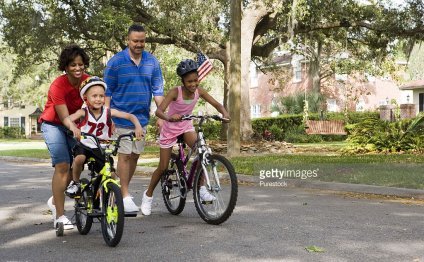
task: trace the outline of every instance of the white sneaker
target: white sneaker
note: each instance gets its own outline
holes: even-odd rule
[[[80,193],[80,188],[81,186],[79,182],[71,181],[67,188],[65,192],[65,194],[71,198],[73,198]]]
[[[74,227],[71,221],[64,215],[60,216],[62,217],[57,218],[54,222],[54,228],[56,228],[57,223],[62,222],[64,226],[64,230],[69,230],[74,228]]]
[[[203,201],[210,202],[216,200],[216,197],[209,193],[209,192],[205,186],[201,186],[199,192],[200,197],[201,201]]]
[[[56,211],[55,204],[54,206],[52,202],[53,200],[53,196],[52,196],[48,199],[47,204],[48,205],[50,212],[51,210],[52,216],[52,220],[54,221],[56,217]]]
[[[138,206],[134,203],[133,198],[134,197],[128,196],[124,198],[123,199],[124,207],[124,211],[127,212],[138,212],[139,210]]]
[[[147,190],[145,190],[143,194],[141,207],[141,211],[143,215],[147,216],[151,214],[151,210],[153,199],[153,195],[152,197],[148,197],[146,194]]]

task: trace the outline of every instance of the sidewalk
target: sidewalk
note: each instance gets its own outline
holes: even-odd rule
[[[368,185],[330,182],[325,182],[313,180],[289,179],[280,180],[278,179],[268,179],[264,182],[270,183],[277,182],[284,183],[284,187],[292,187],[340,192],[360,193],[381,195],[424,200],[424,190],[416,189],[399,188]],[[144,159],[140,158],[138,162],[139,164],[136,169],[137,171],[147,173],[147,174],[152,173],[157,167],[142,166],[145,163],[159,162],[159,158]],[[252,176],[240,174],[237,174],[238,180],[242,183],[249,183],[258,186],[262,186],[260,176]],[[50,163],[50,159],[27,158],[21,157],[16,157],[0,156],[0,160],[11,161],[20,161],[35,162]]]

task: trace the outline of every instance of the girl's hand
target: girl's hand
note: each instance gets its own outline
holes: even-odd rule
[[[136,127],[134,131],[135,133],[136,138],[137,140],[141,140],[141,139],[144,135],[143,129],[140,127]]]
[[[228,123],[231,121],[231,118],[229,114],[227,113],[228,114],[223,114],[222,118],[224,118],[223,122]]]
[[[168,121],[171,122],[176,122],[181,121],[182,116],[178,114],[176,114],[172,115],[171,117],[169,117]]]

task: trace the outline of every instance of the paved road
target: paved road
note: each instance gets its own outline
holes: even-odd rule
[[[50,195],[50,181],[52,169],[47,163],[10,162],[0,161],[0,261],[200,261],[381,261],[424,261],[424,207],[380,200],[370,200],[349,198],[322,191],[293,188],[275,187],[260,187],[256,185],[240,186],[238,203],[234,214],[227,222],[219,226],[208,225],[199,218],[191,200],[180,216],[173,216],[167,213],[158,191],[155,192],[156,199],[151,217],[127,218],[123,239],[117,248],[110,248],[106,246],[101,235],[99,223],[94,225],[91,232],[85,236],[80,235],[76,229],[66,232],[66,236],[57,238],[52,227],[51,216],[46,214],[47,208],[45,202]],[[148,181],[147,177],[136,177],[131,185],[136,203],[140,203],[141,194]],[[325,249],[325,253],[308,253],[304,247],[314,245]],[[68,215],[72,216],[72,202],[68,201],[66,207]]]

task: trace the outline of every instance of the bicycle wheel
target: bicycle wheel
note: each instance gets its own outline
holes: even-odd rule
[[[107,194],[103,188],[103,215],[101,219],[101,225],[103,237],[105,241],[108,246],[114,247],[118,245],[121,239],[123,233],[124,225],[124,210],[122,194],[119,186],[113,183],[107,183]]]
[[[81,187],[82,193],[80,197],[75,199],[75,211],[76,225],[78,230],[80,234],[85,235],[90,231],[93,222],[93,218],[88,215],[92,210],[92,195],[91,190],[87,188],[84,191],[84,189],[89,182],[86,178],[80,180]]]
[[[182,175],[181,170],[183,170],[182,163],[177,160],[177,156],[175,154],[171,154],[170,165],[169,169],[164,172],[161,177],[161,181],[162,193],[164,202],[167,209],[171,214],[176,215],[180,214],[183,210],[185,206],[186,199],[187,187],[186,178]]]
[[[206,190],[216,199],[210,201],[206,201],[202,198],[203,194],[201,194],[200,190],[202,186],[206,186],[207,189],[206,181],[203,170],[198,171],[194,180],[193,195],[196,209],[201,218],[208,223],[216,225],[223,223],[230,217],[236,204],[238,191],[237,177],[236,176],[235,171],[232,165],[225,157],[218,155],[210,155],[207,160],[206,170],[210,181],[211,188]]]

